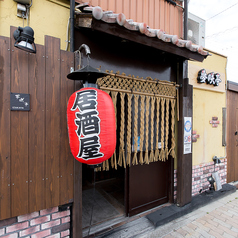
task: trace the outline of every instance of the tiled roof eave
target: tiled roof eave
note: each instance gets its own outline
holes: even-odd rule
[[[191,41],[179,39],[176,35],[170,35],[159,29],[150,29],[145,23],[141,23],[135,22],[131,19],[126,19],[124,13],[116,14],[111,11],[103,11],[99,6],[93,7],[85,6],[82,11],[87,12],[92,14],[91,28],[98,31],[104,32],[110,34],[132,41],[152,47],[156,48],[165,52],[171,53],[184,58],[198,61],[202,62],[209,54],[209,52],[203,50],[203,46],[194,45]]]
[[[178,47],[172,44],[173,43],[168,43],[164,42],[152,37],[148,37],[144,35],[139,32],[133,31],[128,32],[128,29],[126,29],[114,23],[113,24],[109,24],[99,20],[93,19],[91,24],[91,28],[98,31],[113,35],[124,39],[154,48],[162,51],[165,52],[176,55],[185,59],[191,60],[195,60],[201,62],[206,58],[206,57],[202,55],[195,52],[193,52],[185,48]]]

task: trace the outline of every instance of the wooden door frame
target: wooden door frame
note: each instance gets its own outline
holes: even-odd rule
[[[178,131],[177,146],[178,150],[177,157],[177,206],[183,206],[191,202],[192,198],[192,153],[184,154],[184,117],[191,117],[192,119],[193,113],[193,86],[189,84],[189,78],[184,78],[186,69],[186,64],[181,60],[178,64],[178,78],[180,86],[179,91],[179,112]]]

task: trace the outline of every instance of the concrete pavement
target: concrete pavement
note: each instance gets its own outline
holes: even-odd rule
[[[161,237],[166,238],[170,238],[174,237],[178,238],[183,237],[201,237],[210,238],[214,237],[217,238],[221,237],[225,237],[229,238],[238,237],[238,191],[233,193],[215,201],[192,212],[157,228],[148,231],[142,234],[133,237],[150,238]]]
[[[198,195],[192,199],[191,203],[184,206],[179,209],[173,204],[166,204],[160,207],[155,211],[153,209],[132,217],[120,217],[107,223],[100,224],[101,227],[92,227],[91,232],[92,235],[86,237],[109,238],[161,238],[159,237],[167,238],[174,237],[178,238],[183,237],[203,237],[207,238],[218,237],[238,237],[238,195],[237,184],[225,184],[222,189],[213,193],[202,194]],[[203,203],[199,203],[201,199]],[[161,222],[159,219],[161,216]]]

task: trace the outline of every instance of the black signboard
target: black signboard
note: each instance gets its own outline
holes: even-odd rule
[[[30,96],[29,94],[15,93],[11,93],[10,96],[10,101],[11,111],[17,110],[18,111],[29,111],[30,109]]]

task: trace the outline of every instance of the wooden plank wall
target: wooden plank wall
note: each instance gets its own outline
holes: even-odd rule
[[[164,30],[167,34],[171,34],[176,35],[180,38],[183,38],[183,9],[177,6],[173,6],[173,5],[164,0],[129,0],[131,1],[125,0],[91,0],[82,2],[88,2],[93,6],[99,6],[105,11],[112,11],[116,13],[124,13],[127,19],[132,19],[136,22],[145,22],[151,28],[156,29],[160,29]],[[180,3],[177,1],[178,5]]]
[[[67,130],[66,110],[68,98],[75,90],[75,83],[66,77],[74,63],[74,53],[60,50],[60,40],[49,36],[45,36],[45,46],[37,45],[37,54],[30,54],[14,47],[14,40],[12,36],[11,39],[0,36],[0,136],[1,134],[0,146],[0,220],[25,214],[43,209],[65,204],[73,201],[73,193],[74,159],[70,152]],[[10,92],[15,93],[25,93],[30,94],[30,111],[10,111]],[[11,37],[16,28],[11,27]]]
[[[0,144],[0,214],[1,212],[0,219],[10,217],[10,158],[10,109],[9,111],[10,105],[10,50],[9,52],[10,46],[10,39],[5,37],[0,37],[0,137],[1,135]]]

